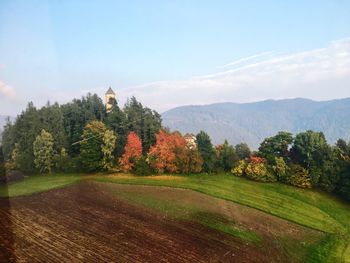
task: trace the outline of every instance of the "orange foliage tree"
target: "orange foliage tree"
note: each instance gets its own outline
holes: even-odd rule
[[[127,139],[127,143],[124,149],[124,153],[119,160],[120,166],[123,171],[128,172],[133,169],[134,166],[138,159],[141,157],[142,153],[142,143],[138,135],[134,132],[130,132],[128,135]]]
[[[151,147],[148,156],[148,160],[151,165],[158,173],[169,172],[173,173],[178,172],[178,168],[176,162],[176,153],[178,149],[185,148],[187,144],[185,140],[180,133],[176,132],[172,133],[168,133],[162,129],[156,136],[156,144]]]

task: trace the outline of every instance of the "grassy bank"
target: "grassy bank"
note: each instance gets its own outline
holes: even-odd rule
[[[71,174],[67,175],[63,174],[52,174],[50,175],[38,175],[26,177],[24,180],[10,183],[6,185],[0,185],[0,197],[12,197],[30,195],[36,193],[43,192],[57,188],[61,188],[78,183],[81,179],[81,176],[77,174]]]

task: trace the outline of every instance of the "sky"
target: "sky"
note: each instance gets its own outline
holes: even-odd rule
[[[117,94],[118,103],[123,105],[128,97],[134,96],[145,105],[162,112],[177,106],[215,103],[220,102],[249,102],[262,100],[300,97],[322,100],[350,97],[350,1],[333,0],[239,1],[176,0],[148,1],[109,1],[105,0],[33,1],[0,0],[0,115],[16,115],[24,109],[30,100],[37,106],[43,106],[47,101],[65,103],[88,93],[98,93],[102,98],[110,85]]]

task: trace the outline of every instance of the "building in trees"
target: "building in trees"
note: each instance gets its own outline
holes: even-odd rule
[[[109,87],[109,88],[105,94],[105,98],[106,108],[107,113],[111,112],[111,111],[116,104],[116,95],[114,91],[113,91],[111,87]]]
[[[184,138],[187,144],[187,147],[190,149],[196,149],[197,147],[197,140],[195,135],[193,134],[186,133],[188,134],[184,135]]]

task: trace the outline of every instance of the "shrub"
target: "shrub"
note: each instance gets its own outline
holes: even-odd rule
[[[287,177],[287,183],[288,183],[294,186],[302,188],[312,188],[312,182],[311,177],[309,173],[306,169],[299,165],[294,164],[294,165],[291,166],[291,169],[289,174]]]
[[[235,176],[241,177],[245,175],[245,171],[248,164],[247,163],[245,160],[240,160],[238,164],[231,170],[231,173]]]
[[[146,158],[142,156],[136,162],[133,170],[134,174],[141,176],[146,176],[151,175],[155,172],[154,171],[151,166],[147,163]]]
[[[246,175],[249,179],[261,182],[272,182],[276,181],[276,177],[270,172],[266,164],[265,159],[257,157],[251,157],[249,162],[245,170]]]
[[[286,182],[288,173],[289,173],[289,169],[288,165],[287,165],[282,157],[275,157],[275,165],[272,166],[273,171],[275,175],[276,176],[278,181],[285,182]]]

